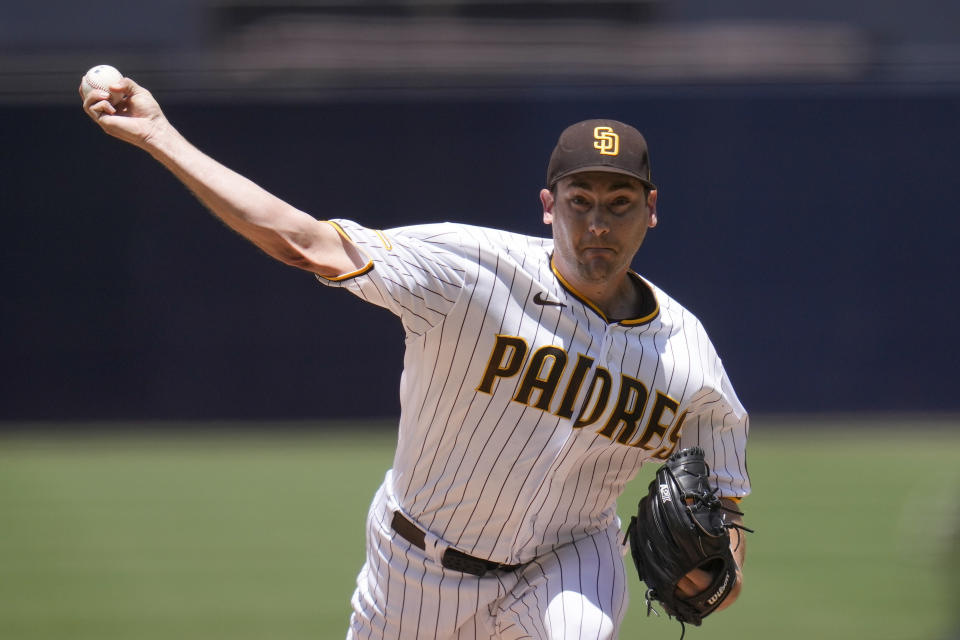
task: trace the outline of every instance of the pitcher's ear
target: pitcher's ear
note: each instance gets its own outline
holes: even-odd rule
[[[653,189],[647,194],[647,205],[650,215],[649,227],[652,228],[656,227],[658,221],[657,214],[657,190]]]
[[[543,222],[546,224],[552,224],[553,216],[552,210],[555,202],[554,197],[551,191],[545,188],[540,191],[540,198],[543,209]]]

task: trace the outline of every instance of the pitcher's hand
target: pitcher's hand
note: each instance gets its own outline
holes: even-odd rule
[[[83,100],[83,92],[79,89],[85,112],[108,134],[136,146],[146,149],[150,147],[154,140],[170,127],[159,105],[150,92],[129,78],[125,78],[110,86],[110,90],[124,95],[123,99],[115,106],[109,102],[110,93],[106,91],[92,90]]]

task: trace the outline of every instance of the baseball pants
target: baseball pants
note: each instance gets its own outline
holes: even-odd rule
[[[526,638],[540,640],[599,640],[616,638],[628,601],[623,554],[617,526],[557,548],[512,572],[494,571],[480,577],[444,568],[429,542],[425,551],[408,542],[391,528],[392,515],[398,507],[388,493],[389,475],[370,508],[367,524],[367,555],[352,601],[353,610],[347,640],[397,639],[474,640],[488,639],[511,640]]]

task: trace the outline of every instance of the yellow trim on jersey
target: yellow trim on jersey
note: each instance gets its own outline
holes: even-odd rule
[[[374,232],[380,239],[383,245],[385,250],[389,251],[393,251],[393,245],[385,234],[380,230],[374,230]]]
[[[337,276],[327,276],[320,274],[314,274],[318,277],[333,282],[338,282],[350,279],[366,274],[374,268],[373,260],[368,258],[368,262],[360,269]],[[366,256],[366,253],[358,246],[354,242],[340,225],[335,222],[328,220],[322,221],[331,225],[340,235],[357,249],[362,255]]]
[[[600,308],[586,297],[575,289],[570,283],[565,280],[556,267],[552,256],[551,255],[550,265],[553,272],[559,281],[572,295],[595,311],[604,321],[608,323],[612,322]],[[644,316],[637,318],[620,320],[616,322],[622,325],[630,326],[644,324],[654,319],[659,313],[659,302],[653,292],[638,274],[630,269],[629,275],[634,277],[650,294],[654,301],[654,308],[652,312]]]
[[[552,255],[551,257],[550,265],[552,271],[561,284],[565,288],[575,297],[596,312],[605,322],[610,322],[602,310],[586,297],[579,293],[572,285],[567,282],[559,272],[556,267]]]
[[[654,309],[648,315],[638,318],[621,320],[619,324],[630,326],[645,324],[651,321],[659,315],[659,302],[656,298],[653,293],[641,279],[640,284],[647,289],[654,298]]]

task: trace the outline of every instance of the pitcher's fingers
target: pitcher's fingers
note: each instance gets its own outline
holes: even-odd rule
[[[698,593],[697,587],[694,584],[689,578],[683,577],[678,581],[675,594],[684,597],[692,597]]]
[[[129,77],[124,77],[115,83],[112,83],[108,88],[113,93],[118,93],[122,94],[127,98],[131,97],[134,93],[143,91],[142,87]]]
[[[703,592],[709,587],[712,581],[710,574],[700,569],[694,569],[678,581],[677,590],[687,597],[693,596]]]
[[[116,115],[116,110],[109,100],[109,93],[101,91],[92,91],[84,101],[84,109],[91,118],[97,121],[104,115]]]
[[[85,110],[90,108],[92,105],[101,100],[108,99],[110,94],[106,91],[96,89],[90,90],[85,97],[81,87],[80,94],[82,98],[82,105]]]

